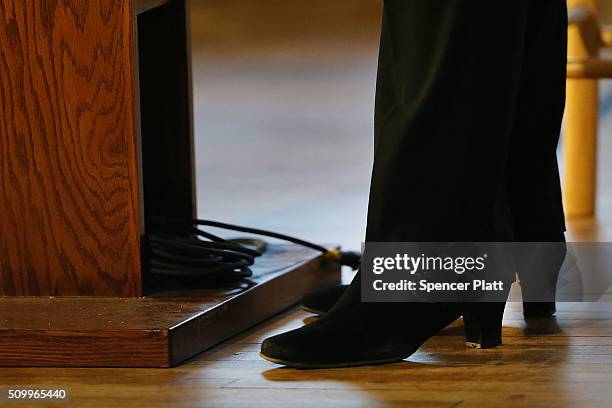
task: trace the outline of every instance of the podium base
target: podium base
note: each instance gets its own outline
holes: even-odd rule
[[[144,298],[0,298],[0,366],[115,367],[172,367],[297,303],[305,292],[336,283],[340,281],[340,267],[335,263],[322,258],[318,252],[293,245],[271,245],[268,251],[253,268],[254,277],[231,289],[188,289],[176,288],[159,290]]]

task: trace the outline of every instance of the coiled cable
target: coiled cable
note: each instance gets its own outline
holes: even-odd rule
[[[210,286],[223,286],[252,276],[251,266],[255,263],[255,259],[267,251],[267,244],[264,240],[247,238],[233,239],[225,239],[206,231],[201,227],[211,227],[279,239],[319,251],[327,257],[354,269],[359,268],[360,258],[359,254],[352,252],[342,252],[290,236],[270,231],[207,220],[196,219],[186,220],[169,220],[155,219],[146,226],[148,231],[145,237],[145,266],[148,272],[153,275],[177,278],[196,279]]]

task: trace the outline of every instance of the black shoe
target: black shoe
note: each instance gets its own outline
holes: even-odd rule
[[[555,302],[523,302],[523,314],[525,319],[535,319],[550,318],[555,316],[556,310],[556,306]]]
[[[502,344],[502,323],[505,303],[470,303],[462,305],[462,309],[465,337],[467,347],[471,348],[484,349],[493,348]]]
[[[555,244],[547,244],[540,248],[534,247],[533,259],[544,259],[541,263],[531,263],[524,265],[524,269],[519,273],[523,298],[527,299],[523,304],[524,319],[539,319],[552,317],[556,314],[555,297],[556,285],[560,268],[566,256],[566,245],[563,241]],[[349,285],[339,285],[313,292],[303,296],[303,309],[314,314],[321,315],[329,311],[347,289]]]
[[[321,315],[329,311],[342,296],[348,287],[348,285],[339,285],[317,290],[305,295],[302,300],[302,308],[306,311],[314,314]]]
[[[331,309],[335,303],[339,300],[348,287],[348,285],[338,285],[331,287],[322,289],[306,294],[303,299],[302,306],[304,310],[317,315],[322,315]],[[550,318],[554,316],[556,312],[556,307],[555,302],[523,302],[523,313],[525,319],[535,319]]]
[[[558,237],[554,237],[557,241],[540,244],[533,243],[529,251],[525,251],[523,263],[519,268],[519,275],[523,300],[523,314],[525,319],[535,319],[550,318],[554,316],[556,312],[555,297],[558,278],[567,253],[567,247],[562,234]]]
[[[491,347],[498,345],[501,340],[501,320],[503,308],[484,308],[477,304],[466,306],[454,303],[361,303],[361,294],[360,273],[358,273],[353,282],[335,306],[318,320],[299,329],[266,339],[262,345],[260,356],[275,363],[297,368],[328,368],[347,367],[398,362],[412,355],[426,341],[462,315],[468,315],[469,338],[465,337],[472,346]]]

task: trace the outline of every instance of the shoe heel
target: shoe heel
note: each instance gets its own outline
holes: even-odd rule
[[[560,236],[547,236],[550,242],[529,244],[529,251],[525,251],[524,258],[528,260],[524,265],[519,265],[518,272],[523,301],[523,313],[525,319],[552,318],[556,312],[555,302],[557,283],[561,269],[567,254],[567,246],[562,232]]]
[[[475,303],[469,305],[463,315],[466,344],[468,348],[485,349],[497,347],[502,344],[502,322],[505,303]]]
[[[525,319],[535,319],[550,318],[554,316],[556,312],[556,307],[555,302],[523,302],[523,313]]]

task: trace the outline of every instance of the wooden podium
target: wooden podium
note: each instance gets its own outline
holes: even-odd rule
[[[254,277],[236,287],[213,290],[186,289],[172,283],[146,292],[141,264],[141,242],[150,216],[191,217],[195,214],[195,203],[188,0],[66,0],[60,1],[0,0],[0,213],[0,366],[120,366],[165,367],[176,364],[296,303],[304,292],[339,281],[339,267],[315,252],[290,245],[273,247],[254,268]]]

